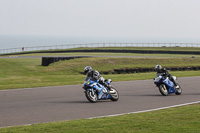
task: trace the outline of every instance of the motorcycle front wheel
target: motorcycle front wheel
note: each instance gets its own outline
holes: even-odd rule
[[[158,87],[160,92],[163,96],[167,96],[168,95],[168,91],[167,87],[163,84],[160,84],[162,85],[158,85],[160,86]]]
[[[97,101],[97,95],[93,90],[93,92],[89,90],[86,90],[85,93],[86,98],[92,103],[98,102]]]
[[[111,90],[109,92],[111,96],[111,100],[113,101],[117,101],[119,98],[119,94],[117,90],[115,88],[111,87]]]
[[[180,87],[174,90],[176,90],[175,94],[177,95],[181,95],[182,91],[182,90],[179,84],[178,83],[176,84]]]

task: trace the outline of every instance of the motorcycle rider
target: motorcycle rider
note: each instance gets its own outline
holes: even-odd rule
[[[164,68],[163,69],[161,65],[157,65],[156,64],[155,69],[157,73],[157,76],[164,76],[169,78],[169,80],[173,82],[175,86],[175,88],[179,88],[179,87],[174,79],[170,73]]]
[[[111,88],[105,81],[105,80],[97,70],[93,70],[91,66],[86,66],[84,69],[84,74],[87,75],[87,79],[88,77],[92,78],[90,79],[94,81],[96,80],[99,80],[99,83],[103,85],[109,90],[111,90]]]

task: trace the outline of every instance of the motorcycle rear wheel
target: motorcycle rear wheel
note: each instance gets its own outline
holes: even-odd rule
[[[97,93],[96,95],[95,91],[93,95],[92,91],[88,90],[86,90],[85,93],[86,98],[92,103],[96,103],[97,101]]]
[[[168,95],[168,91],[167,87],[163,84],[160,84],[162,85],[158,85],[160,86],[158,87],[160,92],[163,96],[167,96]]]
[[[117,90],[115,88],[111,87],[111,88],[110,92],[109,92],[111,96],[111,100],[113,101],[117,101],[119,98],[119,94]]]

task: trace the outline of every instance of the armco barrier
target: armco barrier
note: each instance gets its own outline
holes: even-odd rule
[[[42,66],[47,66],[52,63],[60,61],[73,59],[78,58],[87,58],[91,56],[71,56],[69,57],[42,57]]]
[[[189,47],[198,48],[200,47],[200,43],[115,43],[111,42],[107,43],[103,42],[105,43],[94,43],[76,44],[71,44],[59,45],[43,46],[25,47],[12,48],[8,49],[0,49],[0,54],[10,54],[20,52],[26,52],[48,50],[63,50],[75,48],[100,48],[105,47],[109,48],[116,47],[172,47],[170,48],[177,47]]]
[[[0,54],[3,55],[13,55],[24,54],[39,53],[65,53],[80,52],[104,52],[119,53],[137,53],[152,54],[185,54],[200,55],[200,51],[172,51],[156,50],[121,50],[107,49],[103,50],[105,49],[95,49],[91,50],[64,50],[48,51],[38,51],[30,52],[16,53]]]

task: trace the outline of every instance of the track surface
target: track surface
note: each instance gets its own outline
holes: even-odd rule
[[[0,91],[0,127],[31,124],[47,122],[68,120],[86,118],[100,116],[109,115],[139,111],[157,108],[169,106],[191,102],[200,101],[200,92],[199,85],[200,77],[190,77],[186,78],[179,78],[178,81],[182,87],[183,91],[182,95],[178,96],[174,94],[167,96],[162,96],[154,85],[153,80],[141,80],[137,81],[117,82],[112,83],[113,86],[118,89],[120,96],[119,101],[115,102],[108,100],[100,101],[96,103],[92,103],[88,102],[83,92],[82,85],[74,85],[54,87],[47,87],[28,89],[8,90],[4,90]]]

